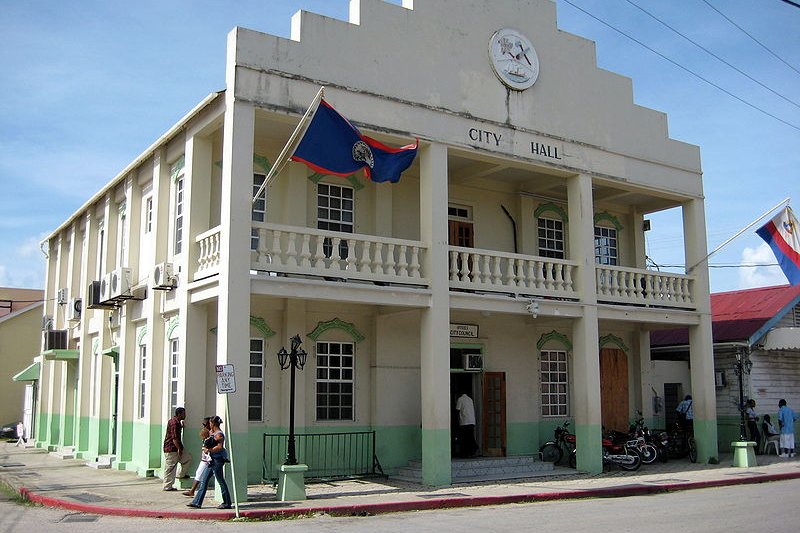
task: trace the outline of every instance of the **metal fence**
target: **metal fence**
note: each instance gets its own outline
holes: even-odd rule
[[[379,476],[385,476],[375,452],[376,431],[316,434],[295,434],[296,452],[298,462],[309,466],[305,476],[307,481],[321,481],[340,478]],[[262,449],[262,481],[276,483],[278,479],[279,467],[286,461],[288,434],[264,434]]]

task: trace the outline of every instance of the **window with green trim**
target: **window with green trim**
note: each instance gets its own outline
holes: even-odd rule
[[[178,254],[182,252],[184,212],[184,178],[182,173],[175,183],[175,206],[174,229],[174,243],[173,248],[174,254]]]
[[[266,199],[267,189],[265,187],[259,196],[254,201],[252,205],[252,211],[251,220],[255,222],[264,222],[266,218]],[[253,178],[253,189],[252,193],[254,198],[259,189],[267,177],[263,174],[254,173]],[[251,250],[257,250],[259,242],[258,228],[251,228]]]
[[[264,347],[265,343],[263,338],[250,338],[250,345],[249,367],[248,388],[248,421],[263,421],[264,374]]]
[[[569,412],[567,351],[554,350],[541,350],[540,356],[541,413],[543,417],[568,416]]]
[[[594,226],[595,257],[596,264],[607,265],[618,265],[618,241],[616,228],[604,226]]]
[[[538,255],[544,257],[559,259],[565,259],[565,253],[564,224],[562,220],[545,217],[539,217],[537,221],[538,229]]]
[[[169,353],[170,375],[169,388],[170,394],[169,413],[174,413],[177,406],[179,406],[179,377],[180,373],[179,356],[179,339],[175,338],[169,340]]]
[[[138,385],[139,401],[139,413],[138,411],[139,418],[144,418],[146,413],[147,389],[147,378],[148,374],[147,363],[147,346],[143,344],[139,346],[139,381]]]
[[[346,421],[353,420],[354,391],[354,343],[348,342],[318,341],[316,345],[316,418],[320,421]]]

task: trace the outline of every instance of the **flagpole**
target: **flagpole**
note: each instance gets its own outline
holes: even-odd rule
[[[716,253],[728,244],[752,227],[779,208],[790,202],[791,197],[788,197],[779,203],[765,212],[759,217],[721,244],[702,259],[690,267],[687,271],[689,274],[693,269]]]
[[[287,142],[276,159],[274,164],[265,178],[265,179],[254,196],[252,202],[256,201],[269,183],[288,162],[287,153],[293,148],[293,144],[310,117],[316,109],[321,99],[324,95],[324,86],[319,89],[311,103]]]

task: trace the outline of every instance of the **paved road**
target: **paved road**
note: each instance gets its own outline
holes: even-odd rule
[[[94,533],[112,531],[116,533],[147,533],[272,531],[318,531],[350,533],[382,531],[406,531],[440,533],[446,531],[506,532],[511,531],[559,531],[575,533],[625,532],[662,533],[727,533],[737,528],[774,533],[796,533],[798,510],[800,503],[800,479],[753,485],[743,485],[637,497],[566,501],[388,514],[379,516],[336,518],[325,516],[269,522],[240,523],[130,518],[92,515],[17,504],[6,495],[0,495],[0,531],[11,533],[27,533],[31,531]]]

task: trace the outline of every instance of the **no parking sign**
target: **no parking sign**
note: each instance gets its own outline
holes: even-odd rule
[[[216,365],[216,375],[217,393],[220,394],[236,393],[234,366],[233,364],[226,364],[224,365]]]

